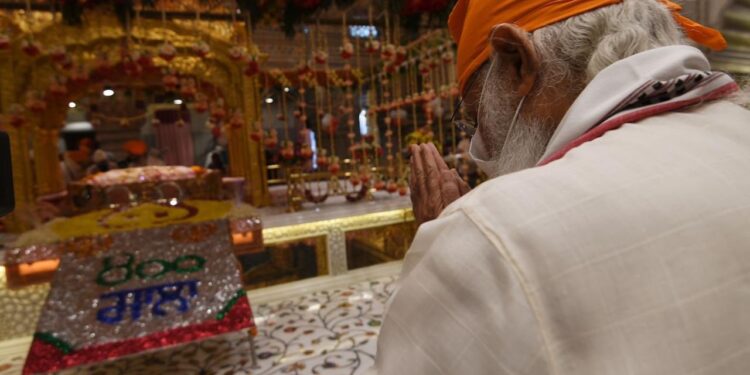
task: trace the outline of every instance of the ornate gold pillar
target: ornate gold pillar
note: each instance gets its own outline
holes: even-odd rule
[[[64,179],[60,165],[58,153],[58,145],[59,129],[51,129],[37,128],[34,133],[33,141],[35,162],[34,165],[36,180],[36,189],[37,195],[42,195],[60,192],[66,189]]]
[[[229,133],[230,175],[238,177],[244,177],[246,181],[246,196],[254,206],[264,206],[270,204],[270,196],[268,190],[265,158],[264,149],[260,143],[252,141],[250,135],[254,124],[260,117],[260,95],[257,77],[248,77],[241,75],[241,82],[238,89],[240,90],[239,96],[245,121],[242,127],[238,129],[226,129]]]
[[[29,136],[31,123],[27,121],[21,128],[13,128],[7,124],[3,124],[10,138],[14,188],[16,207],[27,205],[34,201],[33,180],[29,155]],[[16,91],[16,85],[15,58],[12,52],[7,52],[0,56],[0,111],[7,114],[11,105],[19,101]],[[18,231],[29,229],[20,221],[12,216],[9,225],[11,230]]]
[[[13,177],[15,197],[17,206],[29,203],[34,202],[33,181],[31,167],[31,161],[29,155],[30,146],[29,143],[29,135],[30,129],[26,127],[16,129],[8,129],[11,147],[11,153],[13,169]]]
[[[33,132],[34,168],[36,184],[36,196],[60,192],[66,189],[64,178],[60,167],[58,146],[59,130],[64,121],[67,111],[66,100],[56,100],[48,103],[46,111],[38,117],[37,125]]]

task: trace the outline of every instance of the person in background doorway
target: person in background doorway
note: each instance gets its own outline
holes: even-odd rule
[[[208,169],[216,170],[220,171],[223,176],[226,172],[225,164],[218,153],[211,153],[210,156],[210,160],[206,167]]]
[[[113,169],[117,169],[117,165],[111,161],[108,154],[104,150],[98,149],[93,153],[92,159],[93,163],[87,170],[87,175],[107,172]]]

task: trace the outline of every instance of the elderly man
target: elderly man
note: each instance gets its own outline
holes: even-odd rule
[[[748,374],[750,363],[750,113],[738,105],[738,86],[728,75],[712,72],[705,56],[685,40],[719,50],[726,44],[720,34],[682,17],[676,4],[657,0],[459,0],[448,23],[458,44],[457,69],[468,117],[478,126],[470,150],[481,169],[494,178],[459,199],[467,190],[430,145],[412,148],[414,210],[422,225],[406,258],[399,287],[389,303],[378,346],[375,370],[381,374],[550,374],[563,375],[654,374]]]

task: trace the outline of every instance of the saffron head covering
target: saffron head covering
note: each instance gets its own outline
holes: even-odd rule
[[[459,0],[451,13],[448,24],[451,33],[458,46],[457,57],[457,72],[459,84],[462,92],[469,78],[491,55],[491,48],[489,38],[492,28],[498,24],[511,23],[529,32],[602,7],[619,3],[623,0]],[[702,25],[681,15],[682,6],[667,0],[659,0],[672,12],[676,22],[680,25],[687,36],[697,43],[715,50],[721,50],[727,47],[726,41],[720,32]]]

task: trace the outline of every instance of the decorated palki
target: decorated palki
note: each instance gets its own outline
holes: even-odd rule
[[[173,166],[147,166],[142,167],[114,170],[93,175],[84,180],[88,184],[103,187],[116,185],[129,184],[143,182],[153,182],[170,181],[194,179],[200,174],[205,172],[201,168],[197,167]]]
[[[24,369],[24,374],[56,372],[64,370],[83,370],[95,364],[115,362],[134,355],[162,355],[167,351],[202,340],[224,340],[251,339],[254,328],[251,309],[242,286],[239,269],[231,249],[229,228],[225,220],[189,225],[181,225],[113,234],[101,237],[75,240],[71,245],[72,251],[63,255],[38,323]],[[173,371],[165,363],[164,374]]]

